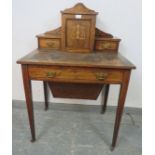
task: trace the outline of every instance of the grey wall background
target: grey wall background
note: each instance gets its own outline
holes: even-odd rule
[[[141,99],[142,81],[142,67],[141,63],[142,52],[141,48],[142,44],[141,37],[142,37],[141,30],[141,0],[94,0],[81,0],[86,6],[99,12],[97,19],[97,27],[118,37],[122,39],[120,46],[120,53],[127,57],[127,58],[137,66],[137,69],[132,72],[128,93],[126,101],[126,106],[133,107],[137,107],[141,108]],[[56,28],[61,25],[61,17],[60,10],[71,7],[76,4],[79,0],[56,0],[58,1],[52,0],[13,0],[13,62],[12,60],[13,77],[12,81],[13,83],[12,98],[15,100],[25,100],[24,95],[22,79],[21,70],[20,66],[16,64],[16,60],[21,57],[28,53],[37,47],[37,40],[35,37],[36,35],[52,29]],[[90,104],[100,104],[100,95],[97,101],[83,100],[57,99],[53,99],[52,94],[50,99],[52,102],[65,103]],[[43,101],[43,91],[41,82],[33,82],[33,99],[36,101]],[[112,85],[110,91],[109,105],[117,105],[118,91],[119,87],[115,85]]]

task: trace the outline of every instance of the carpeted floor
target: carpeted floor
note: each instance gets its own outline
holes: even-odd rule
[[[111,143],[113,131],[115,115],[115,109],[108,107],[107,112],[103,115],[100,114],[99,106],[70,105],[62,104],[50,104],[49,111],[44,111],[43,104],[39,103],[34,103],[36,134],[37,141],[33,143],[30,142],[30,133],[29,129],[27,113],[26,108],[24,102],[17,101],[13,101],[13,155],[141,155],[142,153],[141,136],[142,132],[141,123],[141,110],[136,110],[132,109],[125,111],[123,117],[118,140],[115,150],[112,153],[109,148]]]

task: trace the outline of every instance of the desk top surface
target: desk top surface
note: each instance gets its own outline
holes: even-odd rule
[[[71,66],[88,67],[92,67],[109,68],[128,69],[133,69],[136,67],[131,63],[124,57],[119,53],[105,52],[100,52],[82,53],[78,53],[66,52],[58,51],[42,50],[36,49],[27,55],[17,61],[17,63],[22,64],[29,64],[44,65],[63,66]]]

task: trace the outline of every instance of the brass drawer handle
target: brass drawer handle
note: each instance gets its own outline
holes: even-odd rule
[[[99,80],[105,80],[105,78],[109,75],[106,73],[100,73],[96,74],[96,79]]]
[[[56,76],[56,72],[47,72],[46,75],[48,78],[52,78]]]
[[[111,48],[111,44],[109,43],[106,43],[102,44],[102,46],[103,49],[107,49]]]
[[[54,43],[50,42],[48,42],[45,44],[49,47],[54,47]]]

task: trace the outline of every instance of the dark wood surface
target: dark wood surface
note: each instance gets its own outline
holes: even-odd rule
[[[30,127],[32,139],[31,138],[31,142],[34,142],[36,140],[35,133],[35,126],[34,117],[33,106],[32,95],[31,80],[29,78],[28,70],[27,65],[22,65],[22,68],[23,82],[24,87],[26,102],[28,115]]]
[[[50,77],[42,76],[42,78],[38,78],[38,75],[35,68],[34,72],[33,69],[37,66],[41,67],[41,68],[38,73],[42,75],[42,72],[50,67],[54,68],[52,66],[40,65],[22,64],[23,78],[25,93],[26,100],[30,126],[32,138],[32,141],[35,141],[36,137],[35,136],[34,117],[33,110],[32,93],[31,86],[31,80],[43,80],[44,82],[45,103],[45,107],[47,110],[47,96],[46,91],[47,87],[45,86],[45,82],[49,81],[61,83],[61,82],[65,82],[64,81],[63,77],[60,81],[57,81],[53,80],[53,76]],[[122,116],[128,87],[130,76],[131,70],[130,68],[128,69],[123,69],[122,73],[122,77],[120,83],[120,92],[117,110],[116,115],[115,125],[114,127],[113,138],[111,148],[112,151],[115,148],[117,140],[119,130]],[[108,84],[106,88],[105,95],[105,97],[102,108],[102,112],[105,111],[107,104],[107,100],[109,88],[109,83],[110,85],[113,81],[113,79],[107,83],[107,81],[103,79],[103,80],[100,81],[100,84],[105,85],[103,84]],[[112,74],[116,72],[120,72],[120,70],[119,68],[115,68],[113,69],[106,69],[106,71],[110,71]],[[90,83],[92,82],[88,80],[90,79],[84,80],[83,78],[82,82],[85,83]],[[75,93],[76,97],[81,97],[81,94],[79,93]],[[56,90],[56,95],[63,90]],[[92,70],[97,69],[98,71],[98,68],[91,68],[91,67],[88,69]],[[72,70],[72,72],[76,74],[76,71]],[[35,73],[32,75],[34,76],[32,79],[31,75],[32,77],[31,73]],[[72,82],[73,82],[77,80],[73,78]],[[68,80],[68,84],[72,83],[70,82],[72,81]],[[88,96],[93,92],[89,92],[91,93],[87,96],[84,97],[90,97]],[[70,94],[69,95],[70,97],[74,97]],[[97,81],[93,84],[97,83],[95,84],[99,83]],[[76,89],[79,90],[80,90],[80,88]],[[64,95],[64,92],[61,93]],[[60,85],[57,87],[61,87]],[[81,88],[84,86],[83,84]],[[73,88],[71,85],[71,89]],[[98,92],[100,91],[98,88]],[[85,69],[85,67],[82,68]],[[72,74],[73,76],[75,75],[73,74]],[[67,84],[66,82],[65,86]],[[61,76],[64,77],[66,76]]]
[[[113,36],[112,34],[108,33],[107,33],[103,31],[98,28],[95,28],[95,38],[91,43],[93,47],[93,43],[94,44],[94,48],[93,49],[99,52],[104,52],[108,51],[113,52],[118,52],[119,46],[119,42],[120,44],[121,39],[118,38]],[[62,40],[63,42],[61,35],[62,37],[62,27],[59,27],[59,28],[49,31],[46,32],[42,34],[38,35],[37,34],[38,42],[38,48],[41,49],[50,49],[62,50]],[[70,31],[68,32],[72,34]],[[79,47],[79,42],[78,45]],[[85,42],[84,43],[85,45]]]
[[[120,84],[120,92],[113,135],[112,146],[112,150],[116,145],[116,143],[120,126],[122,116],[129,82],[131,70],[136,67],[118,52],[120,39],[115,39],[112,35],[95,28],[97,12],[87,8],[81,3],[79,3],[72,8],[67,9],[61,12],[62,14],[62,23],[61,27],[55,30],[46,32],[42,35],[37,36],[38,38],[38,48],[17,61],[18,64],[21,64],[22,68],[24,89],[31,133],[32,141],[35,141],[35,131],[33,107],[32,97],[31,80],[39,80],[43,81],[45,100],[45,109],[48,110],[48,97],[47,86],[48,84],[55,97],[83,98],[88,99],[96,99],[98,96],[103,86],[105,85],[104,99],[102,105],[102,112],[105,112],[107,104],[109,89],[110,84]],[[76,15],[81,15],[79,19],[76,20]],[[72,20],[73,21],[69,22],[68,21],[71,16]],[[93,51],[94,46],[98,51]],[[89,31],[83,30],[88,27]],[[69,31],[72,29],[74,31]]]
[[[48,83],[53,95],[53,97],[66,98],[83,99],[87,99],[96,100],[98,97],[102,89],[103,85],[101,84],[90,84],[72,83],[52,82],[48,82]]]
[[[47,110],[49,105],[48,102],[48,82],[44,81],[43,82],[44,94],[45,106],[45,110]]]
[[[95,11],[88,8],[82,3],[77,3],[76,5],[71,8],[68,8],[60,12],[63,14],[78,14],[87,15],[91,14],[96,15],[99,13]]]
[[[62,50],[73,52],[90,52],[94,49],[95,31],[96,21],[96,17],[97,13],[94,11],[89,9],[81,3],[78,3],[73,7],[69,9],[62,11],[62,31],[61,35],[62,41]]]
[[[115,84],[119,84],[121,83],[123,78],[124,70],[116,69],[115,70],[111,69],[107,69],[84,67],[76,67],[58,66],[40,65],[28,65],[28,70],[29,78],[33,80],[42,80],[58,82],[65,82],[72,83],[70,82],[77,83],[96,83],[100,84],[107,83]]]
[[[31,64],[50,65],[69,66],[73,66],[92,67],[107,68],[111,68],[116,69],[114,68],[125,69],[135,69],[135,66],[119,53],[103,52],[102,53],[98,52],[84,53],[74,53],[58,51],[42,50],[37,49],[17,61],[17,63],[22,64]]]
[[[119,44],[121,39],[119,39],[115,37],[111,34],[96,28],[96,17],[98,13],[88,8],[83,4],[81,3],[77,3],[76,5],[71,8],[61,11],[61,18],[62,20],[61,27],[58,28],[50,31],[48,31],[40,35],[37,35],[38,41],[38,48],[41,49],[57,49],[72,52],[91,52],[94,50],[101,52],[107,51],[114,52],[118,52]]]
[[[119,129],[120,127],[120,123],[121,121],[124,108],[125,101],[127,93],[129,83],[131,71],[127,70],[126,72],[125,70],[123,81],[122,79],[122,83],[120,89],[118,104],[116,113],[115,122],[114,128],[113,137],[111,148],[112,151],[115,148],[118,136]]]
[[[105,84],[104,88],[105,86],[105,90],[103,91],[102,89],[102,102],[104,102],[100,104],[102,104],[101,113],[104,114],[106,110],[107,106],[108,97],[109,93],[110,84]]]

